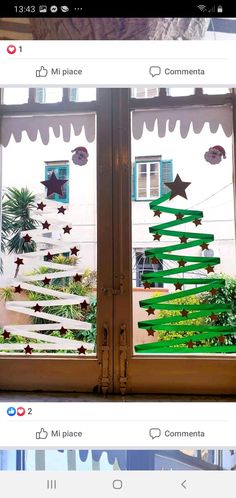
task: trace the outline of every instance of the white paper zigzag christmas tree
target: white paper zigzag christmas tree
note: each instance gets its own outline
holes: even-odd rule
[[[0,344],[0,351],[17,351],[32,355],[32,352],[66,350],[74,351],[84,355],[86,350],[94,351],[94,344],[63,338],[67,330],[91,330],[91,323],[63,317],[43,311],[43,307],[48,307],[77,305],[86,310],[90,301],[89,296],[79,296],[51,289],[46,286],[53,278],[58,279],[68,277],[73,277],[75,281],[81,281],[82,273],[77,266],[56,263],[50,260],[52,256],[69,252],[76,255],[79,250],[73,241],[65,241],[73,227],[63,214],[66,210],[55,201],[47,200],[45,205],[42,201],[38,206],[45,206],[35,211],[35,216],[41,227],[21,233],[29,242],[34,240],[37,246],[36,251],[17,255],[15,263],[22,269],[27,261],[47,256],[48,261],[43,261],[43,266],[48,267],[48,273],[29,275],[22,273],[11,282],[19,294],[22,290],[36,292],[43,295],[52,296],[51,300],[27,301],[6,301],[6,309],[19,313],[48,320],[49,324],[6,325],[3,335],[6,340],[12,335],[22,337],[26,339],[25,343],[8,343]],[[60,331],[61,337],[50,336],[42,332]],[[42,282],[43,286],[34,284],[34,282]],[[56,231],[58,238],[52,238]],[[59,218],[58,214],[63,215],[63,220]],[[37,339],[37,343],[30,341]],[[46,230],[47,237],[44,236]],[[52,272],[49,270],[57,270]]]

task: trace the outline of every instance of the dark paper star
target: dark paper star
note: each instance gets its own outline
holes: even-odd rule
[[[213,313],[210,315],[211,322],[212,321],[216,321],[218,319],[218,315],[217,315]]]
[[[20,285],[16,286],[15,285],[14,291],[15,293],[19,293],[20,294],[23,290]]]
[[[53,256],[49,251],[46,256],[47,261],[52,261],[53,257]]]
[[[184,217],[184,215],[182,213],[178,213],[175,215],[177,220],[185,218]]]
[[[9,332],[5,330],[4,331],[2,335],[4,337],[4,341],[5,340],[10,338],[10,332]]]
[[[82,345],[79,349],[78,347],[78,353],[81,354],[85,354],[85,353],[87,349],[83,347],[85,346]]]
[[[185,191],[191,183],[192,182],[183,182],[178,174],[177,174],[175,179],[174,182],[165,182],[165,184],[171,191],[171,193],[170,200],[179,195],[180,196],[186,199],[187,199],[186,193]]]
[[[183,259],[179,260],[178,263],[179,267],[184,267],[186,265],[186,261]]]
[[[43,211],[46,206],[47,205],[42,202],[39,203],[37,203],[37,210],[39,210]]]
[[[145,281],[144,283],[143,281],[144,289],[150,289],[151,288],[151,284],[149,282]]]
[[[200,219],[197,219],[193,220],[193,222],[195,225],[196,226],[201,225],[202,224]]]
[[[151,263],[154,264],[158,264],[159,261],[155,256],[151,258]]]
[[[182,284],[179,282],[177,282],[173,285],[175,285],[175,290],[181,290],[182,288]]]
[[[199,246],[203,249],[202,250],[208,249],[209,248],[209,244],[208,244],[204,242]]]
[[[161,237],[161,235],[157,233],[158,234],[154,234],[154,236],[153,234],[154,240],[158,240],[159,241]]]
[[[149,336],[154,336],[155,332],[155,330],[153,329],[147,329],[148,335]]]
[[[71,255],[73,255],[77,256],[77,254],[79,251],[78,247],[77,249],[76,246],[72,247],[74,248],[70,248],[71,252]]]
[[[30,243],[32,239],[32,238],[29,234],[25,234],[27,235],[23,236],[23,238],[26,243]]]
[[[45,277],[42,282],[43,282],[43,284],[44,286],[49,284],[51,280],[50,278],[46,277]]]
[[[218,293],[218,289],[216,289],[214,288],[209,291],[210,292],[212,296],[214,296]]]
[[[218,337],[218,340],[220,344],[224,344],[225,342],[225,336],[222,335]]]
[[[189,313],[186,309],[184,309],[180,312],[182,317],[187,317]]]
[[[36,312],[40,312],[42,310],[42,306],[41,306],[37,303],[36,305],[31,308]]]
[[[60,335],[63,336],[66,334],[67,330],[67,329],[62,326],[61,325],[60,331]]]
[[[161,212],[160,210],[155,210],[154,212],[154,216],[156,216],[160,217],[162,213]]]
[[[59,207],[61,208],[57,208],[58,210],[58,214],[61,214],[59,213],[65,214],[66,208],[63,206]]]
[[[82,275],[80,275],[77,273],[76,273],[73,278],[74,280],[74,282],[81,282],[82,278]]]
[[[49,229],[50,225],[47,220],[46,221],[42,223],[43,230],[44,229]]]
[[[25,354],[32,354],[33,348],[32,348],[28,345],[24,348]]]
[[[207,270],[207,274],[208,273],[214,272],[214,267],[210,265],[209,265],[205,268]]]
[[[23,259],[18,257],[17,258],[15,262],[16,265],[17,263],[17,266],[24,265]]]
[[[85,299],[84,301],[80,303],[81,309],[83,310],[87,310],[88,306],[89,308],[89,303],[85,302],[87,301]]]
[[[146,310],[148,314],[149,315],[155,315],[155,309],[151,307],[150,307]]]
[[[49,196],[55,193],[60,195],[61,196],[63,195],[62,188],[65,183],[69,181],[67,180],[62,180],[58,179],[53,171],[49,179],[41,182],[46,188],[47,190],[47,196]]]
[[[193,349],[194,345],[195,344],[191,341],[190,340],[187,344],[188,348],[189,348]]]
[[[180,242],[183,243],[187,243],[187,239],[188,240],[186,236],[182,236],[181,238],[180,236]]]
[[[73,228],[68,226],[68,225],[65,227],[63,227],[64,235],[66,233],[70,234],[70,232],[72,229]]]

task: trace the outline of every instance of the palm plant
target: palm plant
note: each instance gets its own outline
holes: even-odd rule
[[[21,232],[31,230],[37,228],[38,222],[30,216],[30,210],[35,207],[35,194],[29,191],[27,187],[19,189],[12,187],[6,190],[2,204],[3,218],[2,229],[3,235],[2,240],[4,245],[4,249],[8,251],[9,254],[15,253],[16,254],[32,252],[36,249],[36,245],[34,241],[26,242],[21,235]],[[16,267],[15,278],[17,275],[20,267]]]

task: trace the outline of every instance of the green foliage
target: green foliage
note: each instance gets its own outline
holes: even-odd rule
[[[214,274],[213,279],[220,278],[225,280],[225,285],[218,289],[218,291],[215,296],[208,293],[202,294],[201,298],[201,302],[207,303],[218,304],[229,304],[231,308],[231,311],[219,314],[218,319],[213,322],[213,326],[217,325],[228,326],[228,325],[236,327],[236,278],[225,274]],[[225,338],[225,344],[236,344],[236,337],[228,334]],[[207,322],[210,323],[210,319],[208,317]],[[213,277],[210,275],[209,279]]]
[[[6,301],[10,301],[14,299],[13,298],[14,293],[12,288],[10,287],[5,287],[0,290],[0,299],[6,302]]]
[[[157,331],[157,340],[174,339],[193,335],[193,332],[188,332],[186,326],[186,332],[170,331]],[[172,303],[179,305],[179,304],[183,305],[183,310],[186,305],[192,305],[201,304],[200,298],[196,295],[192,295],[184,298],[175,299]],[[165,317],[180,316],[179,310],[160,310],[158,313],[157,318],[160,319]],[[206,324],[206,317],[200,317],[196,319],[189,319],[184,320],[184,324],[189,325],[187,324],[192,324],[199,325]],[[160,294],[156,292],[155,297],[156,297]]]

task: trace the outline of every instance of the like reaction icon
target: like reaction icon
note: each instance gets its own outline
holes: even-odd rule
[[[47,439],[48,435],[48,433],[44,428],[40,428],[42,429],[38,432],[36,432],[36,439]]]
[[[46,77],[48,74],[48,70],[43,66],[41,66],[39,70],[38,68],[36,71],[36,77]]]
[[[25,415],[25,411],[24,407],[18,407],[17,410],[17,415],[20,416],[20,417]]]

